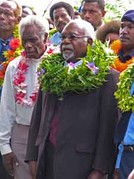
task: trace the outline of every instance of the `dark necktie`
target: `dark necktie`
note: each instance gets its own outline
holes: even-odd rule
[[[58,129],[59,115],[60,111],[58,103],[54,113],[51,124],[50,128],[49,141],[51,142],[53,146],[57,146],[56,145],[57,131]]]

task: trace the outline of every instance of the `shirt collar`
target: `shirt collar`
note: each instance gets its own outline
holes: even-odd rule
[[[4,40],[5,39],[0,38],[0,43],[5,43],[3,44],[8,45],[9,41],[10,42],[13,37],[12,34],[8,39]]]
[[[134,56],[134,51],[129,54],[125,56],[123,56],[124,53],[122,49],[118,54],[118,56],[122,63],[123,61],[124,63],[129,60]]]

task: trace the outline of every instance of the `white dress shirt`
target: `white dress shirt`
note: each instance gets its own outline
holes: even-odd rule
[[[4,81],[2,92],[0,107],[0,150],[2,155],[9,153],[12,151],[10,145],[10,143],[12,128],[15,122],[22,125],[30,125],[31,117],[33,109],[33,105],[32,107],[30,106],[20,105],[15,102],[15,99],[14,94],[15,96],[15,91],[13,82],[14,76],[16,72],[18,65],[21,59],[25,57],[19,57],[15,59],[16,60],[11,61],[7,68],[5,76]],[[32,93],[36,84],[37,84],[37,69],[39,65],[40,61],[40,59],[31,59],[30,61],[29,59],[27,64],[29,65],[28,70],[25,75],[25,83],[29,86],[26,88],[27,92],[26,95],[29,99],[29,97]]]

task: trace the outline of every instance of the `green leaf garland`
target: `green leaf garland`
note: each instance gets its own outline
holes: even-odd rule
[[[130,95],[130,92],[132,84],[134,81],[134,64],[131,64],[127,69],[120,74],[119,79],[118,88],[116,92],[115,91],[115,96],[118,101],[118,105],[120,109],[124,112],[132,110],[130,111],[134,112],[134,95]]]
[[[59,97],[63,97],[66,92],[69,92],[82,93],[90,91],[92,89],[97,88],[102,85],[105,81],[105,77],[108,73],[110,66],[113,61],[115,57],[114,53],[110,50],[106,44],[102,44],[101,42],[96,40],[95,42],[94,40],[94,44],[92,47],[90,46],[87,47],[87,53],[86,57],[79,59],[82,60],[82,64],[74,68],[70,69],[69,66],[65,66],[64,64],[65,62],[61,54],[59,53],[46,56],[40,65],[38,70],[39,78],[39,82],[40,80],[42,90],[46,92],[53,93],[59,96]],[[88,63],[92,63],[94,64],[93,68],[98,69],[97,73],[88,67]]]

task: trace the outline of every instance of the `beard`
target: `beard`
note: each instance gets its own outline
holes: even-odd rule
[[[74,49],[72,45],[63,45],[62,49],[63,47],[62,54],[63,58],[68,62],[74,61],[73,60],[75,57]]]

